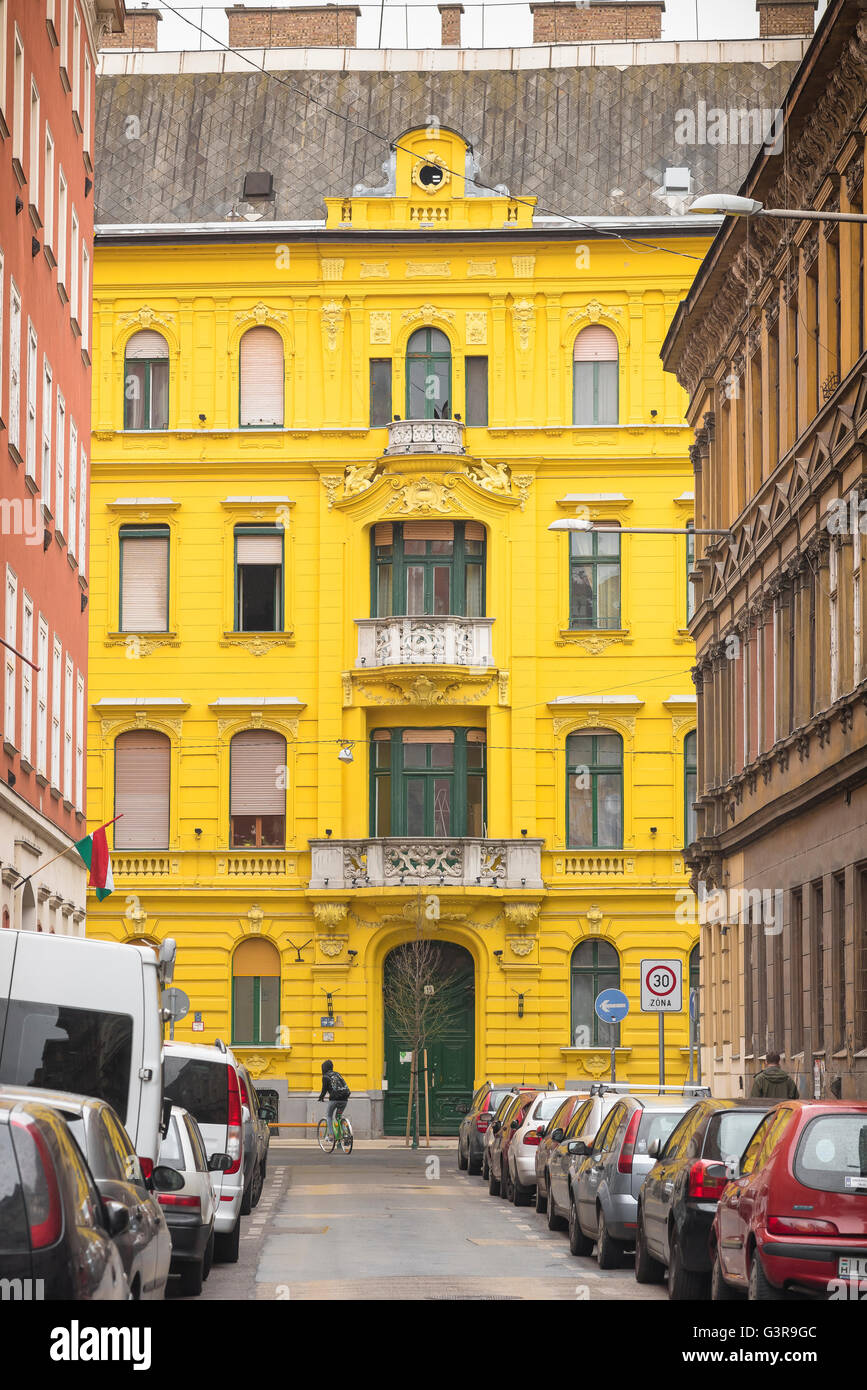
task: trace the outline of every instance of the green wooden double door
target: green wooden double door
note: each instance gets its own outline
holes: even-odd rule
[[[473,959],[467,950],[451,943],[439,943],[441,969],[450,998],[447,1026],[428,1045],[428,1087],[431,1135],[456,1136],[473,1093],[474,1065],[474,1028],[475,1006]],[[384,1094],[384,1132],[388,1135],[405,1134],[410,1090],[411,1065],[409,1059],[412,1044],[399,1035],[385,1014],[385,1076],[389,1085]],[[421,1133],[425,1130],[424,1077],[420,1068],[419,1116]],[[384,969],[387,976],[393,952],[386,959]]]

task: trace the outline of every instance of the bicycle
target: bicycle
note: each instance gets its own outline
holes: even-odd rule
[[[350,1123],[347,1117],[338,1112],[334,1114],[333,1125],[333,1134],[329,1137],[327,1119],[323,1117],[318,1123],[317,1132],[318,1143],[323,1152],[333,1152],[338,1143],[345,1154],[351,1154],[353,1146],[354,1138]]]

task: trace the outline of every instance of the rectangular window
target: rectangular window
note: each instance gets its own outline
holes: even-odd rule
[[[69,433],[69,449],[67,467],[68,481],[67,504],[67,528],[65,533],[70,556],[75,555],[77,532],[77,478],[78,444],[77,429],[74,422],[70,420]]]
[[[374,731],[371,743],[371,822],[374,836],[413,835],[425,837],[483,837],[486,832],[486,738],[483,729],[404,729]]]
[[[55,636],[53,646],[51,712],[52,741],[51,746],[51,785],[59,791],[61,783],[61,716],[63,655],[61,641]]]
[[[79,811],[84,812],[84,763],[85,717],[84,708],[85,682],[83,674],[79,671],[76,680],[76,734],[75,757],[75,806]]]
[[[392,359],[371,359],[370,364],[370,428],[385,427],[392,420]]]
[[[53,381],[51,368],[46,358],[43,358],[42,436],[42,456],[41,485],[43,505],[50,511],[51,507],[52,478],[53,466],[52,452],[53,398]]]
[[[83,136],[83,146],[85,153],[90,154],[92,145],[91,115],[92,67],[89,55],[85,47],[83,58],[83,112],[82,116]]]
[[[754,935],[752,920],[752,909],[749,905],[744,912],[744,992],[743,990],[745,1048],[747,1056],[756,1056],[756,1049],[754,1030],[754,1010],[755,988],[753,971]]]
[[[168,847],[170,826],[171,747],[168,736],[155,731],[135,730],[120,735],[115,742],[115,814],[122,817],[115,826],[115,849],[156,849]]]
[[[41,138],[40,117],[40,97],[35,81],[31,80],[30,115],[29,146],[28,186],[30,204],[38,209],[40,188],[39,167]]]
[[[68,73],[69,59],[68,55],[69,27],[69,0],[59,0],[60,6],[59,30],[60,64]]]
[[[820,878],[811,885],[811,990],[813,998],[812,1018],[813,1026],[812,1051],[815,1053],[825,1051],[825,1029],[824,948],[824,905],[823,882]]]
[[[64,748],[63,771],[63,795],[65,800],[71,803],[73,798],[73,763],[74,741],[74,667],[71,658],[67,655],[65,665],[63,744]]]
[[[279,1025],[280,978],[275,976],[236,976],[233,980],[233,1044],[273,1045]]]
[[[47,773],[47,743],[49,634],[47,620],[40,613],[38,633],[37,664],[39,668],[37,679],[37,720],[36,743],[36,773],[44,777]]]
[[[10,297],[11,301],[10,318],[9,359],[10,372],[9,393],[9,442],[20,460],[20,408],[21,386],[21,329],[22,309],[21,296],[13,278],[10,282]]]
[[[72,23],[72,42],[73,46],[72,59],[72,109],[77,114],[81,112],[81,53],[82,41],[81,22],[77,7],[73,2]]]
[[[834,1051],[846,1048],[846,983],[847,977],[845,963],[846,911],[845,874],[834,875],[832,898],[831,945],[833,1027],[831,1044]]]
[[[803,1031],[803,893],[799,887],[791,892],[790,911],[789,976],[790,984],[790,1030],[789,1051],[791,1055],[801,1052],[804,1046]]]
[[[570,627],[574,629],[594,628],[599,629],[619,629],[621,624],[620,603],[621,565],[619,531],[570,532]]]
[[[169,555],[169,528],[164,526],[148,528],[122,527],[120,534],[120,632],[168,631]]]
[[[23,170],[24,146],[24,113],[25,96],[24,73],[24,53],[23,44],[16,24],[14,30],[13,91],[12,156]]]
[[[66,414],[64,400],[58,388],[57,393],[57,425],[55,445],[55,531],[64,536],[65,482]]]
[[[32,667],[25,661],[21,662],[21,735],[20,750],[22,761],[31,762],[32,752]],[[22,627],[21,650],[23,656],[33,660],[33,619],[34,613],[33,600],[25,590],[22,596]]]
[[[284,848],[285,842],[286,782],[286,743],[281,734],[266,730],[250,730],[238,734],[232,739],[230,759],[230,798],[231,842],[233,847],[256,848]]]
[[[569,735],[566,750],[567,809],[567,842],[570,847],[620,848],[623,842],[623,752],[621,740],[617,734]]]
[[[476,522],[419,521],[403,523],[379,523],[372,532],[372,616],[412,615],[481,617],[485,611],[485,563],[486,539],[484,526]]]
[[[237,526],[235,530],[235,631],[281,631],[283,626],[283,529],[278,527]]]
[[[476,427],[486,427],[488,423],[488,356],[470,356],[465,359],[466,377],[466,425]]]
[[[80,470],[78,504],[78,540],[76,553],[81,577],[85,577],[87,570],[87,515],[88,493],[88,467],[86,455],[82,447],[80,461]]]
[[[51,250],[55,244],[54,225],[54,189],[56,173],[55,168],[55,146],[53,136],[50,129],[46,123],[45,132],[45,148],[43,186],[43,241],[46,248]]]
[[[78,216],[73,206],[71,213],[70,242],[70,310],[72,318],[76,323],[80,323],[79,288],[80,256]]]
[[[67,182],[61,166],[58,177],[58,212],[57,235],[57,269],[58,285],[66,289],[67,265],[67,232],[68,210]]]
[[[15,733],[17,659],[14,652],[17,647],[17,616],[18,594],[17,576],[7,564],[6,571],[5,604],[5,634],[6,646],[3,651],[4,667],[4,741],[17,748]]]
[[[27,358],[25,472],[27,477],[36,480],[37,444],[37,375],[38,361],[37,336],[31,321],[28,318]]]

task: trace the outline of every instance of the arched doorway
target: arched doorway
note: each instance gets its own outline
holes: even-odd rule
[[[430,953],[419,975],[421,990],[432,986],[437,1004],[427,1051],[431,1135],[456,1135],[473,1091],[474,1069],[475,980],[473,956],[464,948],[448,941],[424,942]],[[384,1134],[405,1134],[409,1101],[411,1066],[409,1060],[412,1044],[410,1030],[402,1024],[402,1017],[413,1010],[413,972],[408,968],[415,942],[393,948],[386,956],[383,969],[385,1078],[389,1081],[383,1104]],[[420,1072],[420,1129],[424,1132],[423,1076]],[[403,996],[404,1008],[393,1006]]]

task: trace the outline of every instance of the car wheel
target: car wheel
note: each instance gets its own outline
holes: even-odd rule
[[[529,1205],[533,1194],[533,1190],[521,1183],[517,1177],[512,1181],[511,1196],[513,1206],[520,1207]]]
[[[547,1226],[550,1231],[562,1231],[566,1226],[566,1221],[557,1213],[551,1189],[549,1183],[547,1206]]]
[[[707,1299],[708,1285],[707,1277],[703,1272],[690,1271],[684,1267],[682,1253],[676,1235],[672,1230],[669,1246],[669,1262],[667,1274],[668,1294],[672,1301],[691,1301]]]
[[[482,1170],[482,1161],[480,1155],[473,1155],[471,1148],[468,1148],[467,1161],[467,1170],[469,1175],[478,1176]]]
[[[236,1263],[239,1257],[240,1235],[240,1218],[239,1216],[232,1231],[228,1233],[217,1235],[215,1241],[215,1258],[217,1262],[226,1263]]]
[[[204,1262],[204,1257],[199,1262],[184,1265],[180,1273],[180,1293],[185,1296],[196,1296],[202,1293],[204,1274],[203,1268]]]
[[[461,1171],[467,1171],[468,1167],[468,1158],[464,1153],[462,1146],[459,1139],[458,1152],[458,1169]]]
[[[215,1234],[212,1226],[208,1243],[205,1250],[203,1260],[203,1279],[207,1279],[212,1268],[214,1256]]]
[[[535,1209],[538,1214],[543,1214],[546,1212],[548,1203],[547,1195],[543,1187],[541,1180],[537,1181],[535,1200]]]
[[[639,1209],[637,1229],[635,1261],[634,1269],[636,1281],[642,1284],[661,1283],[665,1275],[665,1270],[663,1265],[649,1254],[647,1248],[642,1214]]]
[[[501,1159],[501,1174],[500,1197],[506,1201],[510,1200],[511,1180],[508,1164],[503,1165]]]
[[[600,1269],[615,1269],[621,1267],[624,1251],[623,1243],[611,1237],[606,1224],[603,1211],[600,1209],[598,1217],[597,1246],[597,1261]]]
[[[259,1204],[264,1186],[264,1175],[260,1166],[253,1178],[252,1193],[252,1207],[255,1208]]]
[[[253,1176],[251,1176],[250,1183],[244,1188],[241,1202],[240,1211],[241,1215],[249,1215],[252,1209],[253,1201],[252,1203]]]
[[[568,1225],[570,1253],[574,1256],[590,1256],[593,1248],[593,1240],[585,1236],[581,1229],[578,1219],[576,1202],[573,1194],[570,1201],[570,1208]]]
[[[711,1277],[711,1301],[738,1301],[742,1296],[739,1290],[728,1284],[723,1275],[718,1250],[714,1258]]]
[[[490,1195],[495,1196],[499,1195],[501,1186],[500,1180],[495,1177],[492,1167],[488,1164],[488,1190]]]
[[[481,1175],[484,1181],[488,1181],[490,1176],[490,1168],[487,1154],[484,1155],[482,1166]]]
[[[758,1252],[754,1249],[752,1257],[749,1274],[748,1297],[749,1301],[782,1301],[786,1298],[784,1291],[771,1284],[766,1277]]]

